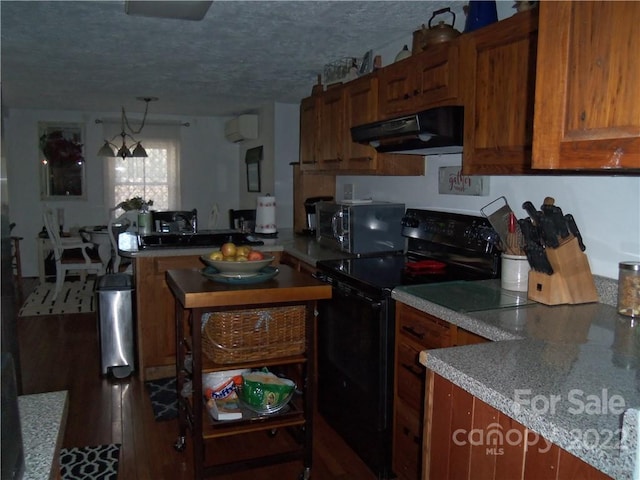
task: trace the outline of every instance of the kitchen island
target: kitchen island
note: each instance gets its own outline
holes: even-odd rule
[[[174,313],[175,303],[165,280],[165,272],[172,269],[188,269],[201,270],[205,266],[199,257],[210,254],[216,247],[210,246],[151,248],[133,252],[119,251],[121,255],[132,259],[135,290],[136,316],[137,369],[142,380],[150,380],[169,377],[175,375],[175,357],[176,351]],[[267,247],[261,246],[252,247],[274,256],[274,264],[278,263],[282,248],[277,245]]]
[[[331,287],[309,276],[282,265],[275,277],[260,283],[240,283],[232,285],[209,280],[195,270],[170,270],[166,272],[167,284],[176,301],[175,318],[177,345],[176,352],[177,388],[181,393],[187,380],[192,386],[192,394],[179,398],[179,439],[176,448],[183,449],[187,430],[191,431],[193,441],[194,475],[197,479],[216,473],[231,472],[238,468],[246,468],[287,461],[298,458],[303,460],[304,470],[300,478],[309,479],[312,456],[312,416],[314,408],[315,364],[315,322],[316,300],[331,298]],[[203,375],[232,369],[259,369],[264,368],[291,379],[297,384],[300,395],[295,395],[286,409],[269,416],[260,416],[243,411],[241,419],[230,421],[213,421],[204,413],[203,398]],[[251,452],[251,458],[214,458],[205,454],[205,445],[229,436],[254,434],[285,427],[301,429],[296,436],[301,437],[302,448],[297,446],[276,453],[270,448],[263,452]],[[216,338],[211,340],[214,351],[206,350],[203,321],[215,322]],[[297,336],[293,333],[301,328],[303,333]],[[302,349],[296,348],[301,338]],[[263,331],[272,333],[261,337]],[[212,445],[211,453],[218,450]],[[230,341],[228,335],[233,335],[234,340]]]
[[[640,362],[640,348],[638,322],[618,314],[614,307],[603,303],[550,306],[535,303],[520,307],[461,312],[424,299],[408,288],[400,287],[393,291],[393,299],[494,341],[472,346],[422,351],[419,361],[435,375],[436,383],[439,376],[532,432],[541,435],[542,440],[560,448],[607,475],[617,479],[638,478],[638,409],[640,405],[640,392],[638,388],[638,369]],[[428,435],[427,429],[433,427],[432,419],[425,418],[425,440]],[[499,289],[499,281],[484,281],[483,285]],[[549,468],[558,469],[558,478],[562,478],[557,457]],[[431,440],[451,444],[452,437]],[[507,438],[508,432],[518,432],[514,427],[501,433]],[[429,452],[425,452],[425,465],[429,464]],[[434,444],[426,440],[427,451]]]
[[[172,269],[201,269],[205,266],[199,257],[214,250],[214,246],[166,247],[152,248],[136,251],[118,251],[121,255],[132,259],[136,301],[137,368],[143,381],[169,377],[175,374],[175,352],[174,300],[165,281],[165,272]],[[275,257],[273,264],[277,265],[283,252],[291,252],[298,258],[312,265],[318,260],[329,258],[341,258],[348,255],[321,246],[311,237],[295,235],[291,229],[284,229],[275,237],[259,237],[264,245],[251,247]]]

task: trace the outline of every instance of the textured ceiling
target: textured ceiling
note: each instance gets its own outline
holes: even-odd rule
[[[11,1],[1,0],[1,50],[2,100],[4,108],[31,108],[61,110],[118,111],[122,104],[130,111],[141,111],[144,105],[134,98],[141,96],[160,97],[149,109],[154,113],[193,115],[228,115],[242,113],[269,101],[296,103],[309,93],[324,65],[342,57],[360,56],[369,49],[376,50],[407,37],[430,18],[432,12],[446,5],[460,12],[464,2],[398,1],[214,1],[202,22],[125,15],[124,1]]]

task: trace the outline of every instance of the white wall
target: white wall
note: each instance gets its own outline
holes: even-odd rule
[[[87,198],[82,200],[71,199],[47,203],[54,208],[65,208],[65,229],[76,229],[85,225],[106,224],[109,205],[104,205],[103,193],[104,189],[102,162],[95,154],[103,142],[101,125],[95,123],[96,118],[119,118],[119,112],[94,112],[27,110],[12,109],[4,113],[3,123],[7,162],[7,170],[10,212],[10,221],[17,224],[13,234],[23,237],[21,244],[23,276],[37,276],[36,237],[43,225],[42,217],[43,203],[40,199],[39,178],[38,122],[78,122],[84,124],[87,192]],[[198,208],[200,227],[206,229],[212,205],[217,204],[222,213],[239,206],[238,181],[240,172],[238,166],[239,146],[224,139],[224,124],[227,118],[219,117],[196,117],[156,116],[150,115],[149,120],[177,120],[190,123],[190,127],[181,127],[181,208],[187,209]],[[226,214],[218,219],[217,228],[227,228]]]
[[[256,207],[256,197],[269,194],[276,198],[276,224],[278,228],[293,228],[293,172],[290,162],[299,162],[299,104],[270,103],[259,108],[259,130],[258,139],[242,142],[238,161],[241,171],[239,182],[240,194],[240,208],[252,209]],[[244,157],[247,149],[263,145],[263,159],[261,163],[261,193],[247,192],[246,169]]]
[[[274,115],[274,132],[275,160],[274,173],[275,183],[274,187],[277,203],[277,228],[293,228],[293,168],[290,163],[299,161],[299,105],[276,103]]]
[[[480,197],[438,194],[438,167],[443,166],[461,165],[460,155],[426,156],[427,168],[425,177],[394,177],[348,176],[338,177],[336,181],[337,198],[341,198],[345,182],[355,184],[357,197],[406,203],[407,207],[451,211],[477,215],[481,215],[480,208],[503,195],[518,218],[528,217],[520,205],[528,199],[539,208],[546,196],[554,197],[564,213],[573,213],[586,245],[586,253],[589,259],[592,273],[611,278],[618,278],[618,262],[626,260],[640,261],[640,178],[636,176],[631,177],[597,176],[489,176],[490,189],[489,195]]]

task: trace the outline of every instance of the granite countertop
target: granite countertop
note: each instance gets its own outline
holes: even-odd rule
[[[262,236],[257,239],[264,241],[264,245],[251,247],[257,250],[263,251],[278,252],[285,251],[300,260],[312,265],[315,265],[317,261],[332,259],[347,258],[353,255],[323,246],[318,243],[315,237],[296,234],[291,228],[279,230],[275,237]],[[137,251],[119,251],[120,255],[130,258],[149,257],[184,256],[189,255],[205,255],[211,253],[212,247],[202,247],[160,248],[153,248]]]
[[[24,480],[42,480],[56,477],[59,464],[58,456],[64,435],[68,405],[68,391],[63,391],[19,396],[18,400],[24,448],[25,466]]]
[[[640,322],[618,314],[616,308],[606,303],[548,306],[536,303],[520,306],[462,313],[423,299],[406,291],[409,287],[397,287],[391,295],[394,299],[492,340],[490,343],[420,352],[420,360],[424,365],[483,401],[615,479],[638,478],[638,429],[640,401]],[[481,282],[499,290],[499,280]]]
[[[353,257],[354,255],[339,251],[322,245],[317,241],[315,237],[296,234],[292,230],[288,230],[279,234],[279,242],[283,247],[286,252],[300,260],[311,265],[315,265],[317,261],[337,259]]]

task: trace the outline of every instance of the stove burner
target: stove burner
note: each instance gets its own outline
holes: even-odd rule
[[[405,265],[405,269],[406,273],[412,275],[430,273],[435,273],[439,272],[443,270],[447,267],[446,263],[440,261],[434,260],[423,260],[419,261],[408,261]]]

